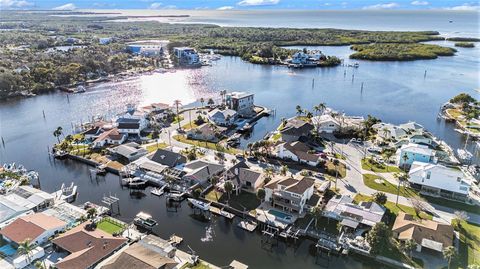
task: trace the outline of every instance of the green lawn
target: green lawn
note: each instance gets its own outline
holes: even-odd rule
[[[228,148],[228,149],[221,146],[216,143],[201,141],[189,139],[182,135],[176,135],[172,137],[178,141],[184,143],[197,146],[199,147],[206,148],[214,150],[221,152],[232,154],[235,154],[242,153],[242,151],[238,149],[234,148]]]
[[[205,197],[205,199],[210,200],[208,201],[213,201],[217,202],[222,200],[222,196],[225,194],[223,192],[215,191],[217,190],[213,189],[207,193]]]
[[[383,164],[376,163],[372,163],[371,159],[367,158],[365,158],[361,160],[362,169],[369,171],[380,173],[393,172],[401,172],[401,169],[395,166],[391,166]]]
[[[439,197],[435,197],[427,196],[422,196],[424,199],[431,203],[451,208],[456,209],[461,211],[465,211],[473,213],[480,214],[480,207],[475,205],[472,205],[461,202],[454,201]]]
[[[234,208],[243,211],[245,206],[245,208],[248,211],[255,209],[259,206],[261,202],[260,201],[256,196],[256,194],[243,191],[238,195],[234,194],[230,195],[230,199],[228,202],[229,205]],[[221,200],[226,199],[228,199],[228,195],[224,195]]]
[[[175,116],[172,122],[172,124],[178,124],[179,120],[181,122],[184,118],[181,114],[180,116],[176,117],[178,116]]]
[[[114,220],[113,220],[109,218],[105,218],[98,222],[97,224],[97,228],[106,232],[110,234],[113,234],[118,233],[124,230],[124,229],[123,225],[122,225]]]
[[[148,145],[146,148],[149,153],[157,150],[158,149],[163,149],[169,146],[165,143],[156,143],[154,144]]]
[[[201,261],[196,265],[194,265],[188,264],[188,263],[181,267],[181,269],[208,269],[212,268],[205,263]]]
[[[366,186],[372,189],[387,193],[395,194],[396,196],[397,192],[397,186],[393,184],[386,180],[383,180],[383,183],[378,183],[374,180],[379,179],[381,179],[381,177],[377,175],[369,174],[364,174],[363,177],[363,181]],[[400,188],[400,196],[408,197],[412,197],[417,196],[417,193],[412,189],[408,187],[402,186]]]
[[[193,129],[199,127],[199,125],[198,125],[193,121],[191,121],[191,122],[184,125],[182,127],[183,130],[188,130]]]
[[[462,221],[460,226],[454,224],[455,230],[459,231],[460,235],[460,239],[459,254],[457,261],[459,267],[462,266],[465,268],[467,264],[469,265],[473,264],[480,265],[480,226],[472,224]]]
[[[335,169],[336,169],[332,161],[328,160],[325,165],[326,167],[326,169],[332,177],[335,177]],[[338,167],[338,178],[344,178],[346,175],[346,167],[344,163],[340,162],[339,166]]]
[[[405,214],[410,214],[414,216],[415,217],[423,219],[433,219],[433,216],[427,213],[423,212],[421,212],[419,216],[417,216],[413,207],[411,207],[399,204],[397,206],[394,202],[386,201],[388,202],[384,205],[393,215],[397,216],[400,211],[407,213]],[[355,202],[360,203],[358,202],[365,201],[371,201],[373,197],[367,195],[357,194],[354,198]]]

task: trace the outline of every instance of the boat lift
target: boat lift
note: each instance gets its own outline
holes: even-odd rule
[[[110,215],[120,215],[120,208],[119,201],[120,199],[115,196],[112,196],[110,193],[109,196],[104,195],[102,199],[102,203],[103,203],[108,206],[108,207],[110,211]],[[117,210],[116,214],[114,211],[114,207],[116,205]]]

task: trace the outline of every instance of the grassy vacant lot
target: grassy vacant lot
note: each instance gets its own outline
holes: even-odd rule
[[[217,202],[222,200],[222,196],[225,194],[222,192],[220,192],[214,189],[213,189],[207,193],[205,197],[205,199],[210,200],[208,201],[213,201]]]
[[[146,148],[149,153],[157,150],[158,149],[163,149],[167,147],[168,145],[165,143],[156,143],[148,145],[147,144]]]
[[[379,176],[371,174],[364,174],[363,177],[363,181],[366,186],[372,189],[387,193],[396,194],[397,194],[397,186],[389,182],[389,181],[381,179]],[[400,188],[400,193],[399,191],[400,196],[409,197],[417,196],[416,192],[412,189],[408,187],[402,186]],[[380,179],[384,182],[382,183],[376,183],[378,182],[374,181],[378,179]]]
[[[395,166],[390,166],[385,164],[381,164],[374,162],[371,161],[373,160],[366,158],[365,158],[361,160],[362,169],[369,171],[380,173],[393,172],[401,172],[401,169]]]
[[[233,154],[241,153],[242,151],[238,149],[234,148],[228,148],[228,149],[221,146],[216,143],[201,141],[189,139],[186,137],[182,135],[177,135],[173,136],[173,138],[178,141],[184,143],[197,146],[199,147],[206,148],[226,153]]]
[[[245,211],[250,211],[255,209],[259,206],[261,202],[256,196],[256,194],[243,191],[238,195],[232,193],[230,196],[230,200],[226,193],[220,192],[212,189],[211,191],[206,194],[205,199],[212,201],[216,201],[222,203],[227,204],[236,209],[242,211],[247,210]]]
[[[114,234],[123,231],[124,228],[123,225],[109,218],[105,218],[98,222],[97,224],[97,228],[106,232],[110,234]]]
[[[391,217],[396,217],[400,211],[413,215],[415,217],[423,219],[430,219],[430,221],[433,217],[432,215],[422,212],[417,217],[413,207],[411,207],[399,204],[397,205],[393,202],[387,201],[387,202],[384,206],[388,209],[393,216]],[[373,197],[367,195],[357,194],[354,198],[355,202],[360,203],[358,202],[365,201],[371,201]]]
[[[431,203],[451,208],[461,211],[464,211],[473,213],[480,214],[480,207],[475,205],[472,205],[461,202],[454,201],[439,197],[434,197],[428,196],[424,195],[426,196],[421,196],[430,203]]]
[[[332,161],[328,160],[325,165],[327,170],[331,176],[335,177],[335,169],[336,169]],[[340,163],[338,166],[338,178],[344,178],[346,175],[346,166],[345,164],[340,162]]]
[[[373,44],[364,44],[351,46],[351,49],[358,51],[350,56],[350,58],[355,59],[359,59],[379,61],[387,61],[391,60],[396,61],[408,61],[420,59],[434,59],[440,56],[453,56],[456,50],[451,48],[428,44],[409,43],[399,44],[377,43]]]
[[[459,251],[459,256],[456,262],[457,262],[459,267],[463,266],[465,269],[468,261],[468,265],[477,264],[475,265],[480,265],[480,226],[472,224],[462,221],[459,226],[457,223],[453,223],[455,230],[459,231],[460,235],[459,242],[460,240]]]

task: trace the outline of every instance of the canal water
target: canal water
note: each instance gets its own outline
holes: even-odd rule
[[[423,61],[405,62],[377,62],[359,61],[360,67],[356,69],[347,67],[295,70],[284,67],[255,65],[247,63],[236,57],[224,57],[212,66],[193,70],[181,70],[171,73],[143,75],[123,81],[103,83],[88,89],[86,93],[73,95],[55,93],[0,103],[0,134],[6,145],[0,145],[0,163],[17,162],[40,173],[42,189],[50,192],[59,188],[62,183],[74,182],[78,185],[79,195],[77,203],[88,201],[99,203],[104,195],[116,195],[120,200],[121,220],[131,221],[135,214],[142,210],[151,214],[160,222],[155,231],[163,237],[167,237],[174,233],[185,238],[185,242],[203,258],[215,264],[226,265],[235,258],[255,268],[318,268],[308,250],[310,242],[306,241],[295,251],[282,245],[270,252],[261,248],[259,235],[244,232],[231,223],[220,218],[210,223],[202,223],[190,217],[191,211],[185,203],[178,213],[166,212],[164,199],[150,195],[148,190],[143,193],[133,193],[120,187],[118,177],[109,175],[99,180],[89,178],[89,167],[72,161],[54,161],[48,157],[47,150],[56,140],[52,133],[57,126],[62,126],[67,134],[71,129],[71,125],[98,115],[111,116],[123,110],[128,103],[143,104],[162,102],[172,104],[174,99],[180,99],[184,105],[193,105],[200,98],[218,98],[220,90],[255,92],[256,103],[276,110],[276,116],[262,119],[255,127],[251,140],[259,139],[277,126],[281,118],[294,116],[296,104],[309,109],[320,102],[351,115],[374,115],[386,122],[401,123],[410,120],[417,121],[439,137],[455,147],[463,147],[466,138],[453,131],[453,127],[438,120],[436,116],[441,104],[460,92],[466,92],[478,98],[479,78],[479,47],[473,49],[459,48],[456,56]],[[331,259],[330,268],[378,268],[377,264],[354,258]],[[346,59],[351,52],[348,47],[316,47],[329,55],[336,55]],[[453,43],[441,43],[449,47]],[[361,91],[361,82],[365,85]]]

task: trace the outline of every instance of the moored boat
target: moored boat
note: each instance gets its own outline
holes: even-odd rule
[[[210,203],[204,202],[196,199],[190,198],[188,198],[188,200],[193,206],[202,210],[207,211],[210,209]]]
[[[144,212],[139,212],[134,219],[134,224],[137,226],[147,229],[151,229],[157,225],[157,223],[153,218],[152,216]]]
[[[151,194],[158,196],[162,196],[164,194],[164,190],[166,186],[166,185],[161,186],[163,187],[158,188],[154,188],[151,190]]]

